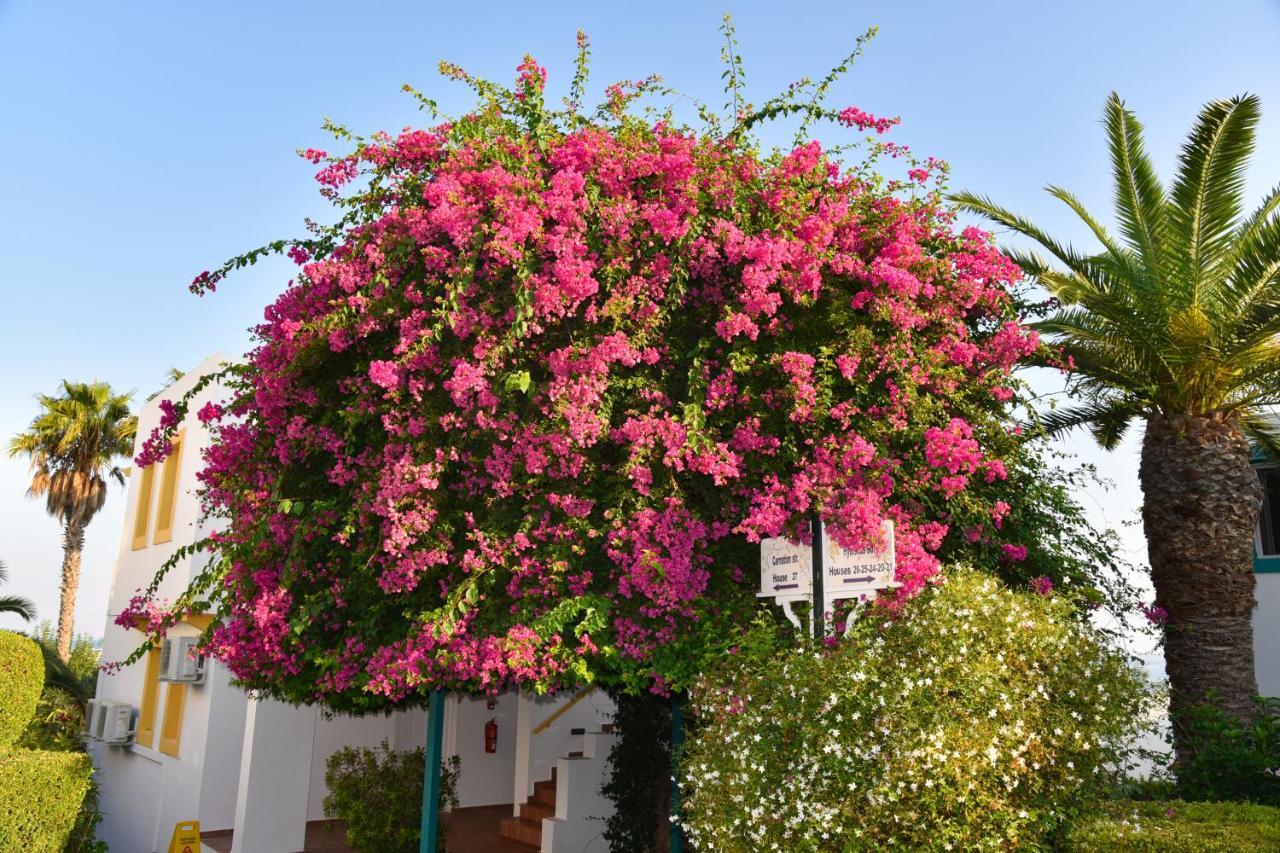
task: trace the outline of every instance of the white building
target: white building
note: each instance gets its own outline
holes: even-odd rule
[[[327,756],[343,746],[375,746],[385,740],[399,750],[423,745],[427,717],[421,709],[365,718],[331,717],[316,709],[256,700],[230,684],[227,670],[216,661],[207,662],[201,683],[166,681],[158,648],[133,666],[98,678],[97,702],[118,702],[130,733],[122,744],[91,740],[91,752],[98,768],[104,818],[99,834],[116,853],[165,853],[177,822],[198,820],[209,850],[231,850],[235,853],[292,853],[303,850],[306,824],[323,819],[324,773]],[[599,795],[612,735],[605,730],[614,708],[603,692],[540,698],[512,691],[493,699],[451,696],[445,712],[444,756],[458,755],[462,764],[457,794],[462,809],[490,807],[495,850],[500,833],[528,842],[528,851],[606,851],[601,833],[611,805]],[[123,661],[144,639],[141,632],[116,626],[113,620],[175,551],[209,532],[209,522],[200,520],[195,479],[210,435],[193,415],[207,402],[227,399],[227,389],[213,384],[193,399],[173,453],[160,465],[130,473],[124,527],[107,610],[102,660]],[[214,371],[230,357],[212,356],[147,404],[139,414],[138,447],[159,421],[159,400],[181,398],[202,375]],[[202,555],[180,562],[161,583],[159,599],[173,601],[203,565]],[[209,622],[206,615],[192,615],[170,633],[171,638],[196,637]],[[496,751],[485,752],[484,726],[492,718],[499,726]]]
[[[1259,474],[1264,487],[1264,502],[1256,541],[1254,565],[1257,604],[1253,619],[1256,670],[1260,695],[1280,698],[1280,469],[1263,459],[1258,458]]]

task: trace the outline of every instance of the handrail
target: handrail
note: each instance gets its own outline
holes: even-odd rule
[[[546,730],[575,705],[596,689],[596,685],[591,685],[578,693],[568,702],[548,716],[544,721],[532,729],[532,734],[540,734]]]

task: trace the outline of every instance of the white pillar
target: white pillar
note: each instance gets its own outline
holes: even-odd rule
[[[535,694],[525,690],[517,689],[517,712],[514,769],[513,816],[519,817],[520,807],[532,793],[532,786],[530,778],[531,768],[531,752],[532,730],[534,723]]]
[[[296,853],[304,849],[311,768],[317,714],[314,708],[292,706],[276,701],[250,698],[247,709],[235,816],[232,853]]]

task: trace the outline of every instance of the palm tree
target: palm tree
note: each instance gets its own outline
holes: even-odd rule
[[[1088,255],[1052,238],[1031,222],[971,192],[953,197],[961,208],[985,216],[1038,244],[1053,260],[1033,252],[1010,251],[1015,262],[1057,300],[1056,313],[1036,325],[1060,350],[1080,405],[1041,416],[1049,433],[1084,425],[1105,449],[1116,447],[1133,420],[1145,422],[1139,474],[1144,497],[1142,514],[1157,604],[1168,613],[1164,641],[1174,720],[1210,699],[1239,721],[1253,717],[1256,692],[1251,614],[1254,607],[1253,541],[1263,493],[1251,462],[1251,444],[1280,459],[1280,443],[1265,413],[1280,397],[1280,186],[1249,214],[1244,207],[1245,169],[1254,149],[1260,104],[1252,94],[1204,106],[1179,156],[1176,180],[1165,190],[1144,148],[1142,126],[1114,92],[1105,108],[1119,237],[1114,236],[1071,193],[1052,185],[1046,190],[1083,220],[1101,248]],[[1178,746],[1179,759],[1188,755],[1186,742]]]
[[[32,621],[35,617],[35,606],[30,600],[23,597],[5,595],[0,597],[0,614],[14,614],[26,622]],[[6,583],[9,578],[6,565],[0,560],[0,584]]]
[[[26,431],[15,436],[9,444],[9,456],[27,456],[33,472],[28,494],[33,497],[45,497],[47,511],[63,524],[63,557],[57,647],[59,657],[65,662],[69,656],[85,528],[105,502],[108,477],[123,485],[125,477],[117,461],[131,453],[137,422],[129,410],[130,395],[115,394],[107,383],[75,383],[63,380],[60,396],[37,395],[40,411]]]

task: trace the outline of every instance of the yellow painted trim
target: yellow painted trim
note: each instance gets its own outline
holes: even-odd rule
[[[205,613],[200,614],[188,612],[177,621],[191,626],[202,632],[206,630],[212,622],[214,618],[213,614]],[[148,622],[147,617],[141,616],[134,616],[132,627],[137,630],[145,631]]]
[[[154,741],[156,712],[158,703],[160,651],[154,644],[147,654],[145,668],[142,697],[139,705],[140,709],[134,739],[135,743],[150,748]]]
[[[135,512],[132,540],[132,549],[137,550],[146,546],[152,496],[154,485],[155,465],[142,469],[142,473]]]
[[[540,734],[548,729],[559,718],[596,689],[595,684],[584,689],[574,696],[571,700],[551,714],[540,724],[532,730],[532,734]]]
[[[178,489],[178,484],[182,453],[185,435],[185,430],[181,430],[173,440],[173,449],[163,462],[154,536],[152,542],[156,544],[171,541],[173,537],[173,525]]]
[[[174,757],[178,757],[182,723],[184,714],[187,685],[169,682],[166,687],[166,696],[164,714],[161,728],[158,748],[161,753]]]

